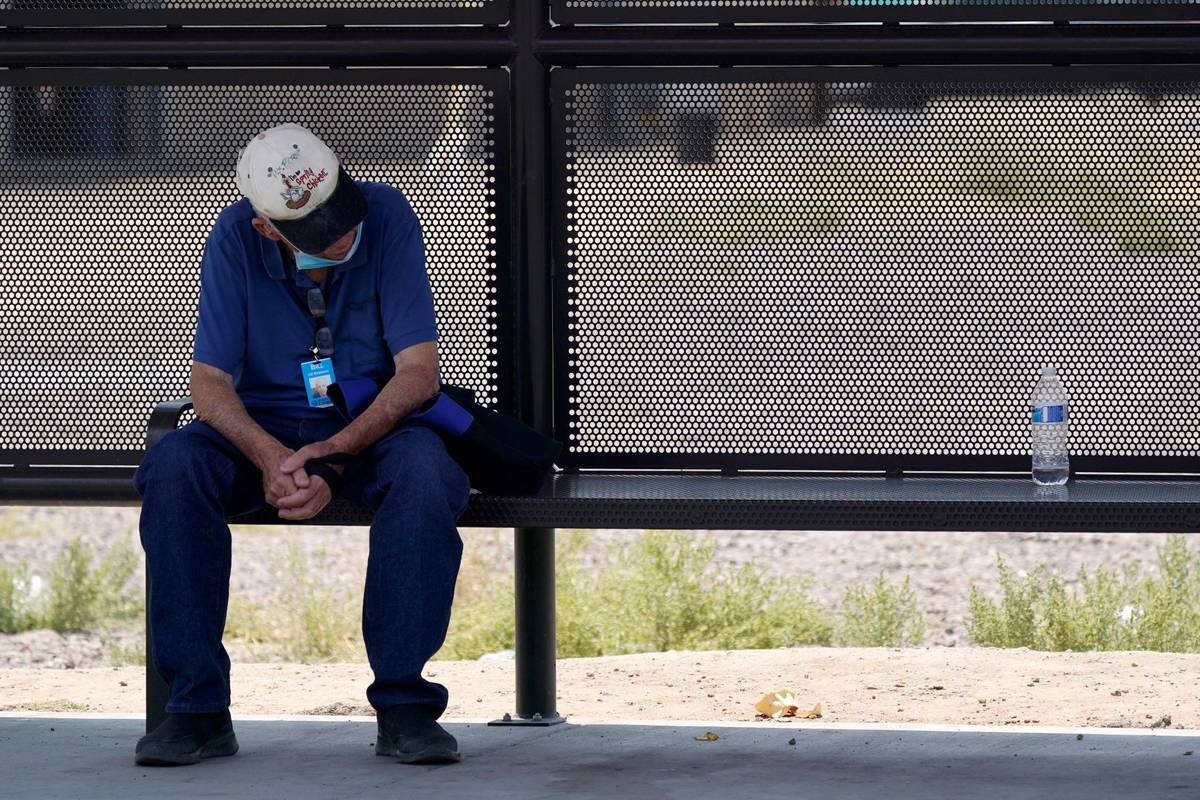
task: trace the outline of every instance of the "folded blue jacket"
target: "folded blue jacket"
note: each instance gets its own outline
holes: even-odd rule
[[[538,491],[561,449],[560,443],[516,419],[476,404],[472,390],[442,383],[438,392],[405,418],[435,430],[441,435],[449,454],[464,468],[474,489],[487,494],[532,494]],[[336,407],[348,420],[352,420],[370,405],[381,387],[372,380],[352,378],[329,385],[327,392]]]

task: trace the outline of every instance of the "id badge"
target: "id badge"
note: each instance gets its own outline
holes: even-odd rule
[[[301,363],[302,375],[310,407],[326,407],[332,405],[332,401],[327,395],[328,386],[336,381],[333,366],[332,359],[326,358]]]

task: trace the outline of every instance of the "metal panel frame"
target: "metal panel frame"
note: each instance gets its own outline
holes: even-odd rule
[[[615,65],[663,65],[716,66],[769,64],[890,65],[925,64],[1044,63],[1048,64],[1141,63],[1195,63],[1200,35],[1196,25],[1171,23],[994,24],[961,25],[917,24],[854,25],[562,26],[546,31],[539,40],[538,50],[546,62],[564,67]]]
[[[959,63],[1194,63],[1200,47],[1200,32],[1195,25],[1170,23],[1146,24],[978,24],[959,26],[928,24],[883,25],[559,26],[527,36],[542,66],[572,67],[614,65],[876,64],[881,65]],[[430,27],[297,27],[286,29],[290,48],[280,49],[278,29],[246,28],[169,28],[45,29],[0,28],[0,67],[60,67],[162,66],[186,68],[230,66],[509,66],[518,48],[512,25],[505,27],[452,26]]]
[[[59,85],[132,86],[172,86],[176,85],[231,86],[254,84],[282,85],[289,84],[316,85],[343,84],[353,85],[379,83],[430,85],[447,85],[446,76],[481,84],[503,96],[507,94],[507,80],[498,70],[476,67],[450,70],[445,68],[396,66],[346,69],[322,67],[310,67],[285,70],[262,68],[228,68],[169,70],[118,67],[101,69],[89,67],[56,69],[12,70],[0,74],[0,85],[26,86]]]
[[[345,28],[339,27],[254,28],[250,27],[225,29],[197,28],[28,29],[0,27],[0,65],[12,68],[119,67],[167,67],[185,69],[216,67],[395,67],[443,66],[448,67],[504,67],[513,48],[503,28],[470,26]],[[289,46],[279,47],[284,35]]]
[[[498,346],[495,375],[500,412],[513,413],[513,348],[503,346],[506,332],[512,329],[516,315],[509,294],[512,281],[512,263],[508,240],[512,209],[508,198],[510,167],[510,108],[508,76],[502,70],[485,68],[453,69],[419,67],[373,68],[361,69],[310,68],[293,70],[249,69],[162,70],[134,68],[97,70],[92,68],[17,70],[0,73],[0,85],[15,86],[66,85],[164,86],[189,85],[212,86],[258,85],[360,85],[398,83],[408,85],[442,85],[452,81],[478,84],[493,92],[495,103],[495,129],[496,265],[496,302]],[[72,466],[93,467],[138,465],[145,449],[124,450],[55,449],[51,450],[0,449],[0,465],[13,464],[11,468],[0,467],[0,473],[27,479],[39,475],[39,466]]]
[[[762,5],[636,7],[618,6],[585,8],[573,7],[565,0],[553,0],[552,14],[555,22],[564,25],[588,24],[771,23],[792,24],[819,23],[976,22],[999,21],[1191,21],[1200,14],[1197,4],[1172,3],[1100,4],[1068,3],[983,5],[978,3],[957,5],[847,5],[782,7]]]
[[[1070,85],[1104,86],[1120,82],[1171,81],[1200,84],[1200,64],[1164,66],[1151,65],[1053,66],[1006,65],[966,66],[956,69],[951,79],[943,68],[926,66],[770,67],[734,68],[658,66],[644,67],[594,67],[554,70],[551,82],[551,102],[553,131],[554,207],[553,235],[557,270],[554,275],[555,342],[569,343],[567,243],[568,213],[566,92],[580,83],[751,82],[791,81],[821,83],[859,82],[909,84],[981,81],[1029,82],[1041,86]],[[578,453],[566,448],[558,464],[566,469],[718,469],[733,473],[739,470],[868,470],[895,474],[920,471],[953,471],[971,473],[1027,471],[1029,459],[1025,456],[957,455],[822,453],[772,454],[719,453]],[[1072,473],[1200,473],[1200,458],[1181,456],[1072,456]],[[555,438],[569,446],[570,422],[570,347],[564,346],[555,352]]]
[[[201,9],[17,10],[0,10],[0,26],[49,28],[54,27],[185,26],[273,26],[344,25],[426,25],[502,24],[509,18],[508,0],[486,0],[482,8],[253,8],[237,7]]]

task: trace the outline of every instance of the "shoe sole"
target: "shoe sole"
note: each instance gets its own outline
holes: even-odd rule
[[[446,747],[432,746],[416,753],[402,753],[395,744],[378,735],[375,750],[377,756],[396,758],[399,763],[410,764],[442,764],[457,763],[462,760],[461,752]]]
[[[238,752],[239,747],[234,733],[232,731],[207,743],[196,750],[185,753],[172,752],[155,743],[151,743],[135,755],[135,764],[142,766],[178,766],[191,765],[208,758],[231,756]]]

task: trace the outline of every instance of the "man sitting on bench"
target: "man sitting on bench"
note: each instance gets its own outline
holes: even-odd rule
[[[305,520],[319,513],[335,492],[374,511],[363,606],[363,636],[374,679],[365,694],[377,713],[377,753],[408,763],[458,762],[457,741],[436,722],[448,703],[447,689],[422,677],[423,667],[444,642],[463,545],[456,525],[470,498],[469,480],[433,429],[403,419],[439,389],[437,331],[419,221],[404,195],[389,185],[353,181],[328,146],[302,126],[286,124],[258,133],[239,155],[236,179],[244,198],[222,210],[205,244],[191,381],[196,420],[172,432],[148,451],[133,480],[143,502],[139,528],[150,582],[149,612],[154,664],[170,686],[166,720],[136,744],[138,765],[188,765],[208,757],[233,755],[238,749],[230,718],[230,662],[222,643],[229,593],[231,534],[225,518],[269,505],[285,520]],[[351,420],[331,402],[326,388],[351,377],[380,389],[369,406]]]

